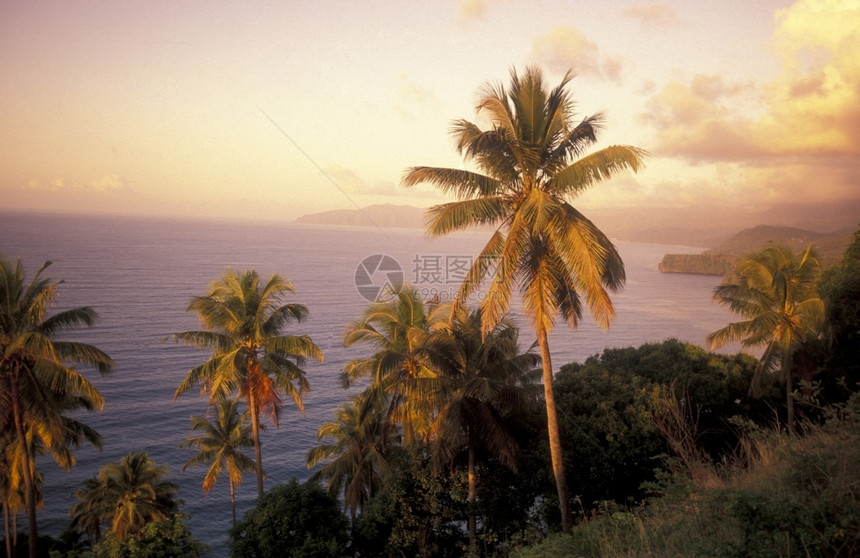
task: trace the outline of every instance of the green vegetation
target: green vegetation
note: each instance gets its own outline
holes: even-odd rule
[[[190,447],[200,450],[197,454],[188,460],[183,467],[182,472],[192,465],[211,463],[204,477],[202,485],[204,494],[208,494],[215,484],[222,471],[226,469],[229,485],[233,524],[236,524],[236,510],[235,489],[241,483],[243,472],[257,470],[254,461],[239,450],[243,447],[253,447],[253,441],[248,423],[248,410],[240,414],[238,401],[226,398],[215,405],[215,422],[211,422],[202,416],[191,416],[191,430],[201,432],[201,435],[189,437],[179,447]]]
[[[843,253],[851,240],[851,231],[841,231],[827,234],[789,227],[760,225],[739,232],[715,247],[698,254],[665,254],[658,267],[661,271],[667,272],[723,275],[728,272],[739,259],[772,246],[784,246],[794,251],[803,251],[811,244],[819,254],[819,261],[824,268],[836,265],[841,261]]]
[[[759,361],[748,355],[719,355],[677,340],[606,350],[581,362],[563,365],[553,381],[565,461],[578,466],[565,472],[577,523],[562,537],[559,507],[537,370],[538,355],[519,347],[519,332],[504,315],[487,331],[482,309],[425,302],[407,285],[386,302],[370,304],[360,319],[346,326],[345,343],[373,350],[344,366],[343,383],[364,385],[317,434],[322,443],[309,451],[308,464],[320,466],[312,481],[279,486],[265,494],[230,533],[233,555],[345,556],[351,554],[397,556],[770,556],[774,555],[853,556],[859,549],[860,401],[856,357],[850,346],[858,323],[856,292],[860,283],[860,229],[841,264],[818,280],[813,254],[772,248],[741,261],[715,294],[748,317],[746,325],[730,324],[714,337],[740,331],[745,338],[783,341]],[[38,537],[36,544],[58,556],[200,556],[205,550],[184,526],[174,485],[145,452],[134,452],[82,483],[68,532],[56,541]],[[198,451],[185,465],[209,464],[202,485],[211,487],[222,470],[236,483],[254,461],[241,451],[252,446],[247,399],[215,398],[214,418],[192,417],[193,434],[183,445]],[[14,483],[15,446],[7,430],[4,455],[4,510],[24,499]],[[771,354],[781,374],[763,374]],[[780,430],[796,414],[795,436]],[[248,295],[249,307],[282,308],[279,304],[266,306]],[[241,395],[242,391],[219,388],[218,393]],[[780,393],[787,377],[792,381],[790,391]]]
[[[762,374],[777,370],[782,374],[786,392],[788,433],[794,434],[793,376],[796,368],[807,382],[811,382],[814,368],[807,348],[825,337],[825,302],[817,296],[816,286],[820,273],[819,263],[811,247],[801,254],[795,254],[787,247],[769,247],[740,261],[732,272],[726,275],[722,283],[715,291],[714,300],[740,315],[745,320],[730,324],[707,336],[713,350],[728,342],[740,340],[745,347],[764,346],[764,351],[761,360],[760,373],[753,378],[751,392],[756,393]]]
[[[824,271],[818,287],[819,295],[827,302],[827,322],[830,328],[830,343],[824,355],[825,364],[821,374],[825,376],[827,392],[831,392],[841,384],[856,386],[860,380],[860,358],[857,358],[857,349],[860,345],[860,228],[857,228],[840,264]]]
[[[856,395],[846,404],[835,407],[827,424],[820,426],[807,423],[804,437],[791,437],[771,430],[751,432],[745,439],[735,459],[715,468],[707,485],[693,480],[684,472],[662,478],[649,486],[652,495],[643,504],[629,507],[607,506],[580,522],[570,537],[552,536],[540,544],[514,553],[517,558],[546,557],[682,557],[745,556],[753,558],[779,556],[853,557],[860,553],[860,399]]]
[[[89,478],[75,494],[79,502],[72,507],[73,526],[85,527],[88,535],[94,535],[97,542],[100,525],[108,524],[113,535],[120,540],[137,534],[150,522],[167,520],[178,511],[179,501],[175,500],[179,489],[176,483],[162,479],[167,473],[166,467],[157,465],[145,451],[128,454],[118,462],[110,463],[102,468],[97,477]]]
[[[210,404],[237,395],[246,402],[250,412],[255,455],[258,495],[263,496],[263,470],[259,435],[261,414],[266,412],[276,427],[282,406],[281,393],[288,395],[300,410],[304,412],[302,397],[310,388],[301,365],[306,357],[323,361],[323,353],[308,336],[286,335],[281,333],[286,324],[303,319],[307,314],[307,308],[300,304],[281,304],[283,296],[296,291],[289,281],[275,273],[264,285],[254,270],[241,273],[228,269],[220,280],[213,282],[207,295],[193,298],[187,311],[196,311],[206,330],[175,333],[173,338],[213,352],[212,358],[190,370],[176,391],[175,398],[198,383],[210,393]]]
[[[54,282],[41,276],[51,262],[46,262],[27,284],[20,258],[15,266],[4,259],[0,259],[0,405],[0,455],[3,473],[3,504],[7,555],[12,553],[8,519],[10,513],[15,513],[23,502],[28,518],[28,537],[29,557],[35,558],[38,550],[36,511],[39,495],[35,457],[37,453],[47,453],[64,469],[68,470],[76,463],[69,447],[79,447],[85,440],[100,448],[101,439],[97,432],[67,415],[76,409],[101,410],[104,404],[101,394],[86,378],[71,366],[78,364],[90,365],[103,373],[109,372],[113,363],[109,356],[90,344],[56,340],[57,335],[83,325],[91,326],[98,316],[92,308],[84,307],[69,309],[47,317],[47,312],[54,302],[61,281]]]
[[[173,515],[167,520],[155,520],[147,523],[136,536],[121,539],[110,533],[107,538],[93,549],[92,554],[93,558],[147,558],[154,557],[177,558],[197,558],[204,555],[208,550],[207,546],[195,540],[178,515]],[[81,558],[89,557],[89,553],[84,552],[77,555]],[[74,554],[69,552],[68,557],[73,558]]]
[[[231,531],[231,554],[235,557],[282,558],[317,558],[346,556],[347,538],[347,521],[340,510],[337,500],[329,495],[317,483],[309,482],[300,484],[294,479],[285,485],[279,485],[268,491]]]
[[[573,363],[563,366],[556,378],[557,404],[564,417],[562,435],[568,443],[564,460],[578,464],[578,470],[569,480],[573,493],[579,496],[580,510],[588,513],[601,507],[603,502],[625,505],[642,500],[646,495],[645,484],[654,481],[660,473],[673,467],[673,460],[720,462],[731,457],[739,442],[737,428],[728,421],[731,417],[756,423],[770,420],[771,406],[779,403],[778,392],[770,383],[760,399],[747,397],[748,387],[757,365],[755,359],[747,355],[716,355],[692,344],[668,340],[635,348],[609,349],[588,359],[582,364]],[[697,431],[693,445],[682,446],[666,437],[667,421],[675,410],[681,411],[681,419],[695,420]],[[672,407],[680,400],[683,407]]]
[[[119,461],[105,465],[97,476],[87,479],[75,493],[78,502],[71,508],[72,522],[66,536],[53,545],[52,556],[111,558],[133,558],[154,556],[199,557],[207,550],[206,546],[195,540],[182,521],[179,508],[183,501],[177,499],[178,484],[163,478],[167,475],[166,467],[156,464],[145,451],[128,454]],[[82,546],[73,536],[77,534],[86,534],[88,544]],[[108,527],[106,535],[102,538],[102,529]]]
[[[609,294],[622,287],[625,279],[623,262],[609,238],[568,202],[590,187],[628,169],[638,171],[648,153],[632,146],[613,146],[582,156],[595,143],[605,118],[599,113],[574,124],[574,100],[567,87],[573,76],[568,72],[557,87],[551,90],[545,86],[541,70],[532,66],[522,76],[512,69],[509,88],[487,82],[475,107],[479,115],[488,117],[492,127],[487,131],[464,119],[453,122],[452,131],[459,153],[476,164],[481,172],[450,168],[414,167],[408,170],[402,181],[408,186],[427,182],[460,199],[428,209],[427,233],[435,237],[471,227],[489,225],[497,228],[473,265],[456,298],[462,304],[487,280],[490,286],[481,304],[484,332],[492,330],[509,310],[513,291],[520,286],[524,312],[534,328],[542,364],[549,445],[564,533],[570,531],[572,521],[553,391],[553,371],[548,339],[558,315],[575,329],[586,306],[598,324],[606,329],[615,312]]]
[[[732,256],[721,254],[665,254],[658,265],[658,269],[663,272],[683,273],[687,273],[711,275],[723,275],[731,270],[736,258]]]

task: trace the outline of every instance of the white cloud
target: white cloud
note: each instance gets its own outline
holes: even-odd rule
[[[625,15],[637,20],[642,27],[653,30],[665,30],[679,24],[679,19],[673,6],[660,2],[656,2],[650,4],[633,6],[625,10]]]
[[[377,181],[370,185],[356,173],[352,170],[338,165],[330,165],[325,170],[326,173],[345,194],[358,196],[365,195],[402,195],[397,192],[396,185],[390,181]]]
[[[397,76],[397,88],[398,102],[397,109],[404,117],[412,117],[417,108],[434,107],[438,105],[439,101],[433,89],[421,85],[409,78],[406,74],[401,72]]]
[[[461,0],[459,6],[459,14],[462,22],[467,23],[482,17],[490,4],[494,3],[495,0]]]
[[[778,25],[773,37],[774,52],[782,60],[782,72],[760,90],[760,96],[766,110],[764,116],[753,118],[743,116],[738,101],[732,106],[731,99],[739,99],[753,91],[752,84],[728,84],[719,76],[696,75],[688,84],[677,81],[669,83],[650,100],[647,113],[640,118],[659,130],[659,151],[695,162],[731,161],[760,165],[806,162],[810,165],[831,164],[835,158],[856,158],[860,153],[860,66],[857,62],[857,54],[860,50],[860,28],[853,23],[860,20],[860,1],[851,10],[848,3],[802,0],[777,15]]]
[[[113,192],[129,190],[128,183],[124,176],[118,175],[109,175],[100,179],[87,183],[79,182],[65,178],[59,177],[48,180],[31,179],[20,189],[25,190],[47,192],[89,192],[98,193]]]
[[[577,75],[595,77],[620,82],[622,76],[623,62],[619,57],[603,57],[597,44],[589,40],[577,30],[565,25],[553,26],[546,34],[533,39],[530,58],[536,60],[538,64],[558,73],[562,74],[570,70]]]

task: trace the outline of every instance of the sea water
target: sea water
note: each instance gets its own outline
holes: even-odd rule
[[[200,328],[196,315],[185,311],[192,296],[204,295],[210,283],[220,277],[228,266],[237,271],[256,269],[264,279],[277,272],[293,282],[297,292],[287,300],[308,306],[309,318],[289,327],[287,333],[309,335],[325,354],[325,363],[310,361],[304,366],[312,391],[304,397],[304,417],[288,400],[277,429],[270,424],[261,436],[267,489],[295,478],[303,481],[311,474],[306,465],[307,452],[319,443],[315,435],[320,425],[333,419],[333,411],[353,394],[340,388],[339,374],[346,361],[367,354],[367,348],[342,346],[345,325],[359,318],[373,288],[398,277],[415,284],[421,293],[445,300],[455,292],[464,271],[487,240],[487,233],[462,233],[430,240],[418,230],[331,227],[118,217],[0,213],[0,255],[8,259],[22,258],[29,279],[42,262],[53,261],[44,276],[63,281],[54,310],[90,305],[100,314],[97,325],[75,332],[71,338],[97,345],[116,361],[115,371],[106,376],[84,371],[106,399],[104,412],[75,415],[103,435],[105,447],[99,452],[88,446],[75,450],[78,465],[64,473],[49,459],[39,458],[38,467],[44,474],[44,507],[38,514],[40,532],[57,536],[68,524],[74,491],[105,464],[133,451],[146,450],[157,463],[167,465],[170,479],[178,483],[188,525],[196,538],[212,546],[214,555],[224,555],[231,518],[227,479],[223,477],[206,497],[201,490],[205,465],[179,471],[195,450],[178,448],[180,442],[191,435],[189,416],[206,414],[208,400],[193,388],[174,401],[174,391],[189,369],[209,358],[203,351],[167,340],[171,333]],[[704,345],[706,335],[729,322],[733,317],[710,300],[718,277],[660,273],[656,267],[664,253],[694,251],[684,247],[617,242],[627,273],[626,287],[613,297],[617,314],[607,332],[586,317],[575,332],[560,322],[550,337],[554,368],[600,353],[604,348],[633,346],[673,338]],[[256,494],[254,475],[248,473],[237,493],[239,514],[252,507]],[[535,340],[526,320],[515,310],[524,350]]]

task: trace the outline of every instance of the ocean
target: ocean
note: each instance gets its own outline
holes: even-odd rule
[[[205,294],[210,283],[221,276],[228,266],[236,270],[256,269],[264,279],[277,272],[294,282],[297,293],[288,300],[308,306],[309,319],[290,326],[288,333],[308,334],[325,353],[325,363],[308,362],[305,367],[312,391],[305,398],[306,416],[288,404],[277,429],[270,425],[261,437],[267,489],[294,478],[303,481],[312,473],[306,468],[306,452],[317,444],[316,431],[351,394],[341,388],[337,377],[346,361],[367,354],[363,347],[344,348],[341,338],[346,324],[359,318],[374,292],[388,280],[403,277],[429,296],[437,293],[442,300],[454,293],[465,269],[483,245],[487,233],[462,233],[430,240],[419,230],[326,227],[291,224],[265,224],[96,216],[0,213],[0,255],[8,259],[23,258],[28,280],[44,261],[53,261],[44,276],[63,281],[54,310],[92,305],[101,316],[96,326],[78,331],[72,338],[97,345],[116,361],[116,369],[105,377],[87,369],[86,374],[107,400],[103,413],[82,413],[77,417],[100,432],[105,442],[101,452],[85,446],[75,451],[77,466],[64,473],[51,460],[40,459],[37,466],[44,474],[45,507],[38,512],[40,532],[57,536],[68,524],[74,491],[105,464],[133,451],[147,450],[156,462],[168,466],[170,479],[179,483],[188,525],[195,537],[213,547],[212,555],[224,555],[231,518],[227,480],[223,477],[207,497],[201,493],[204,465],[179,472],[194,451],[177,447],[191,433],[189,416],[206,414],[207,399],[192,389],[174,402],[173,393],[189,369],[207,359],[208,353],[165,340],[171,333],[200,328],[196,316],[185,311],[191,297]],[[571,361],[581,362],[609,347],[626,347],[673,338],[704,345],[706,335],[732,320],[732,316],[710,299],[719,277],[660,273],[656,267],[664,253],[698,251],[689,247],[617,242],[628,275],[625,289],[614,296],[617,315],[609,331],[602,331],[587,317],[576,332],[559,323],[549,339],[555,369]],[[237,493],[240,514],[252,506],[256,492],[254,479],[249,473]],[[521,343],[525,349],[534,340],[526,321],[514,311],[514,318],[522,325]]]

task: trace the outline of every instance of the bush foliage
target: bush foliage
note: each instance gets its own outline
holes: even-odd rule
[[[327,558],[347,555],[347,520],[336,499],[330,496],[315,482],[300,483],[294,479],[284,485],[279,485],[266,492],[254,508],[246,513],[243,518],[231,531],[231,552],[234,557],[252,557]]]

